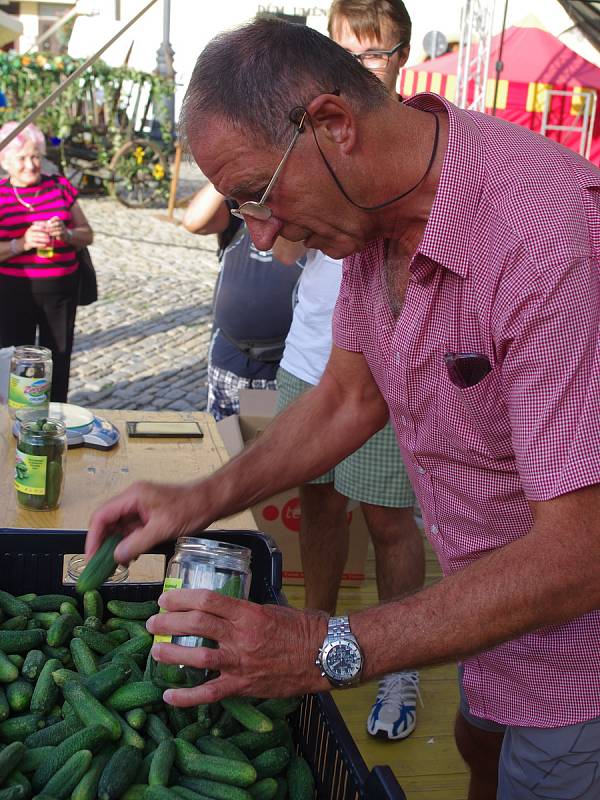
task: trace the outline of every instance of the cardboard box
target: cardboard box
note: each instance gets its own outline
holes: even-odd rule
[[[301,563],[298,536],[300,528],[300,500],[298,490],[292,489],[273,496],[253,506],[251,510],[258,529],[268,534],[274,538],[283,554],[283,579],[285,584],[303,584],[304,576]],[[236,455],[262,432],[274,416],[277,402],[277,392],[270,390],[240,390],[240,416],[229,416],[216,424],[229,456]],[[364,579],[369,535],[363,513],[358,503],[350,500],[348,509],[350,532],[349,552],[341,582],[343,586],[358,586]]]

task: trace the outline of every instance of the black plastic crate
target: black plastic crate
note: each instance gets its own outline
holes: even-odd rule
[[[327,693],[306,696],[299,708],[291,718],[297,748],[312,767],[317,786],[316,800],[407,800],[389,767],[376,767],[369,772],[331,696]],[[34,591],[39,594],[54,593],[75,594],[74,586],[63,583],[63,562],[65,554],[83,552],[86,532],[33,529],[0,529],[0,588],[15,594]],[[270,537],[257,531],[206,530],[200,536],[247,547],[252,551],[251,565],[252,577],[249,599],[262,604],[269,603],[286,604],[282,589],[282,569],[281,554]],[[163,589],[161,582],[108,584],[101,587],[105,599],[145,600],[157,598]],[[174,543],[168,543],[150,551],[170,558],[174,551]]]

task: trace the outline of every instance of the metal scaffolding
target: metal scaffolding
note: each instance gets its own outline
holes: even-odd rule
[[[459,107],[484,112],[486,107],[486,97],[495,0],[465,0],[465,4],[461,10],[460,37],[457,74],[456,103]],[[472,97],[469,101],[469,86],[472,82],[473,89]]]

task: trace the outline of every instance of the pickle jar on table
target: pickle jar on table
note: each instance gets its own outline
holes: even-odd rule
[[[51,510],[59,505],[63,489],[67,440],[65,426],[58,420],[45,417],[32,419],[27,416],[21,418],[17,447],[14,483],[19,504],[25,508],[36,510]]]
[[[13,419],[20,408],[32,413],[32,416],[47,417],[49,408],[53,369],[52,354],[49,349],[41,346],[25,345],[15,347],[11,360],[8,397],[8,407],[10,415]]]
[[[174,589],[209,589],[228,596],[244,599],[248,598],[251,579],[250,563],[251,549],[223,542],[195,537],[180,537],[177,541],[174,555],[168,565],[163,589],[164,593]],[[150,666],[151,679],[160,688],[187,688],[201,684],[215,676],[209,670],[180,665],[161,663],[151,659]],[[187,647],[218,647],[216,643],[209,639],[193,635],[155,635],[154,642],[168,642]]]

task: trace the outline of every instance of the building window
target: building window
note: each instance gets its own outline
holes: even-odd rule
[[[38,9],[38,36],[45,34],[58,20],[66,15],[73,7],[65,4],[46,2],[40,2]],[[39,49],[56,54],[62,54],[67,52],[69,39],[73,28],[74,18],[73,18],[59,29],[48,39],[43,42]]]

